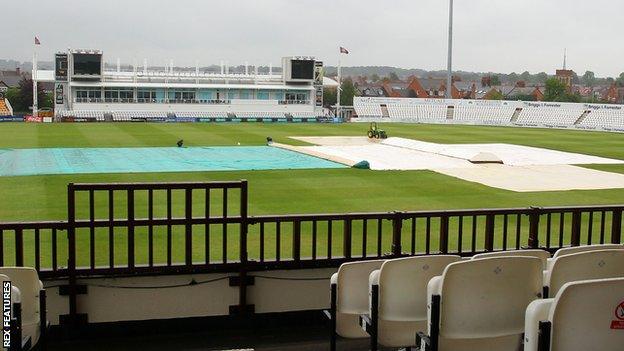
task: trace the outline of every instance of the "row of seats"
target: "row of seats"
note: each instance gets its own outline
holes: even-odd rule
[[[317,113],[313,112],[292,112],[291,114],[293,118],[315,118],[317,117]]]
[[[488,106],[476,105],[460,104],[454,107],[453,120],[464,123],[469,123],[489,125],[509,124],[516,110],[516,106],[512,105]]]
[[[597,109],[590,109],[585,118],[580,122],[580,126],[595,128],[613,128],[617,129],[622,130],[624,129],[624,109],[610,109],[601,108]]]
[[[10,116],[11,114],[11,113],[6,102],[5,103],[5,99],[0,97],[0,116]]]
[[[546,350],[561,351],[590,350],[614,351],[624,349],[624,330],[613,329],[624,324],[624,245],[609,244],[564,248],[559,250],[552,256],[545,250],[522,250],[479,254],[469,259],[453,255],[426,256],[344,263],[331,278],[331,308],[327,313],[331,320],[331,351],[336,350],[336,336],[347,338],[370,338],[372,350],[377,350],[379,345],[386,347],[418,347],[422,350],[487,350],[491,351],[522,350]]]
[[[285,114],[282,112],[236,112],[235,115],[239,118],[285,118]]]
[[[545,125],[563,127],[574,125],[577,120],[582,116],[585,110],[583,105],[579,104],[573,107],[569,106],[549,106],[536,104],[538,105],[525,105],[520,113],[516,123],[523,125]]]
[[[46,333],[49,326],[46,313],[46,293],[35,269],[24,267],[0,267],[0,280],[3,284],[3,293],[6,293],[5,284],[10,282],[11,286],[11,307],[10,336],[11,346],[8,350],[16,350],[45,349],[46,341]],[[6,327],[6,319],[4,323]]]
[[[72,117],[93,119],[99,121],[104,121],[107,114],[112,115],[112,121],[130,121],[138,119],[158,119],[160,120],[168,118],[169,113],[160,111],[117,111],[109,112],[103,111],[78,110],[74,111],[61,111],[61,117]],[[227,112],[208,112],[192,111],[190,112],[176,112],[171,114],[181,119],[198,118],[226,118],[230,116]],[[237,112],[233,114],[238,118],[265,119],[270,119],[277,118],[282,119],[286,118],[285,112]],[[292,118],[316,118],[317,114],[314,112],[291,112]]]
[[[204,112],[194,111],[192,112],[176,112],[175,115],[176,117],[189,118],[227,118],[228,116],[227,112]]]
[[[441,123],[445,121],[447,117],[447,105],[438,105],[428,104],[424,105],[404,104],[392,104],[387,106],[388,110],[388,114],[390,118],[401,119],[403,120],[416,118],[419,122],[436,122]]]
[[[382,117],[382,111],[379,103],[369,103],[355,98],[354,103],[354,108],[358,116],[367,117]]]
[[[391,121],[404,122],[443,123],[451,122],[482,125],[498,125],[513,124],[522,126],[577,127],[591,129],[624,130],[624,105],[616,105],[526,102],[510,101],[456,100],[440,100],[436,103],[428,99],[406,98],[367,98],[355,97],[354,102],[354,109],[357,116],[364,119],[379,119],[383,118]],[[447,112],[452,108],[453,112],[451,120],[446,120]],[[384,106],[388,113],[384,115]]]

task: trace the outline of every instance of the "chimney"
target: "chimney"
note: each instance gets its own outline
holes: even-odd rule
[[[15,71],[18,76],[21,76],[21,69],[18,67],[16,67]]]

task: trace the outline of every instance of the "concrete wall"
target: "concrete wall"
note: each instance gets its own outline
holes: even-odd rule
[[[229,315],[229,306],[238,304],[239,287],[230,287],[228,278],[202,284],[167,288],[132,289],[127,287],[144,287],[167,286],[189,283],[193,279],[197,282],[209,281],[237,275],[233,274],[209,274],[139,277],[80,279],[78,283],[87,285],[87,294],[77,296],[78,313],[88,313],[89,323],[211,316]],[[338,269],[310,269],[301,270],[252,272],[248,274],[256,276],[254,285],[248,287],[248,303],[255,305],[256,313],[280,312],[329,308],[329,277]],[[53,325],[59,325],[59,315],[68,313],[68,296],[59,296],[59,288],[54,286],[67,283],[63,281],[45,281],[48,300],[48,318]]]

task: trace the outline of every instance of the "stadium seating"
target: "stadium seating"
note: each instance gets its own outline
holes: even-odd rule
[[[544,273],[544,297],[555,296],[564,284],[568,282],[591,279],[598,279],[624,277],[624,250],[595,250],[563,255],[554,258],[549,267]]]
[[[488,102],[488,104],[478,103],[460,103],[455,105],[453,120],[457,123],[462,123],[484,125],[504,125],[510,123],[516,109],[516,104],[512,102]]]
[[[550,253],[547,251],[538,249],[516,250],[505,251],[491,252],[474,255],[471,259],[477,259],[499,257],[506,257],[523,256],[534,257],[540,259],[542,263],[543,269],[547,268],[548,259],[550,259]]]
[[[105,120],[104,116],[106,112],[105,111],[85,110],[78,110],[74,111],[62,111],[61,113],[61,117],[71,117],[99,121],[103,121]]]
[[[618,351],[624,349],[624,278],[578,281],[565,284],[554,298],[533,301],[527,308],[525,319],[525,351],[579,351],[583,350]]]
[[[624,130],[624,107],[620,105],[588,105],[588,115],[581,121],[580,126],[590,128],[599,128],[620,130]]]
[[[282,112],[236,112],[235,114],[237,118],[256,119],[266,119],[281,118],[281,119],[285,118],[285,114]]]
[[[613,131],[624,131],[624,105],[606,105],[573,103],[541,102],[500,101],[457,99],[453,100],[445,99],[438,99],[367,97],[354,97],[354,108],[358,117],[352,121],[378,121],[382,119],[387,122],[442,123],[457,123],[461,124],[535,126],[559,128],[601,129]],[[383,115],[382,106],[387,108],[387,116]]]
[[[122,121],[145,120],[163,120],[167,118],[167,113],[160,111],[113,111],[112,116],[114,121]]]
[[[382,113],[381,108],[379,103],[372,102],[364,97],[360,99],[354,99],[354,108],[357,115],[361,117],[382,117]]]
[[[35,346],[41,338],[44,343],[47,325],[46,315],[45,291],[36,271],[34,268],[24,267],[0,267],[0,275],[6,276],[17,290],[22,302],[21,307],[21,333],[23,338],[29,340],[30,346]]]
[[[375,270],[379,269],[384,261],[382,260],[373,260],[369,261],[365,261],[342,264],[336,273],[332,275],[330,283],[331,299],[331,307],[328,312],[331,322],[332,333],[331,334],[331,350],[335,350],[336,344],[336,335],[348,338],[364,338],[369,335],[360,328],[359,319],[360,315],[367,314],[369,309],[368,292],[369,275]]]
[[[292,112],[291,114],[293,118],[308,118],[308,119],[317,117],[317,114],[314,112]]]
[[[8,116],[12,114],[4,98],[0,98],[0,116]]]
[[[580,104],[548,103],[525,103],[519,116],[516,123],[521,125],[538,126],[566,127],[571,126],[581,117],[585,110],[584,105]]]
[[[542,263],[540,259],[532,257],[495,257],[451,263],[442,275],[431,279],[428,285],[428,329],[427,334],[422,333],[418,335],[422,350],[450,350],[454,351],[481,350],[497,351],[521,349],[525,312],[529,303],[541,297],[542,283]]]
[[[176,112],[175,115],[178,118],[227,118],[228,116],[227,112],[207,112],[194,111],[190,112]]]
[[[379,270],[375,270],[370,274],[369,281],[370,306],[368,314],[361,319],[362,327],[366,329],[371,336],[371,350],[376,350],[378,344],[388,347],[408,347],[415,346],[415,333],[426,331],[427,311],[427,285],[430,279],[441,274],[448,265],[461,260],[461,256],[447,255],[438,255],[436,256],[427,256],[403,258],[385,261]]]

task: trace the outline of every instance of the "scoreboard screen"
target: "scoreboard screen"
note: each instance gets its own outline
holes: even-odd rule
[[[55,76],[57,80],[60,80],[67,81],[68,73],[68,55],[66,54],[56,54],[55,59]]]
[[[74,53],[73,56],[73,74],[80,76],[101,76],[101,66],[102,54],[92,54]]]
[[[293,79],[310,80],[314,80],[315,64],[315,60],[291,60],[291,78]]]

